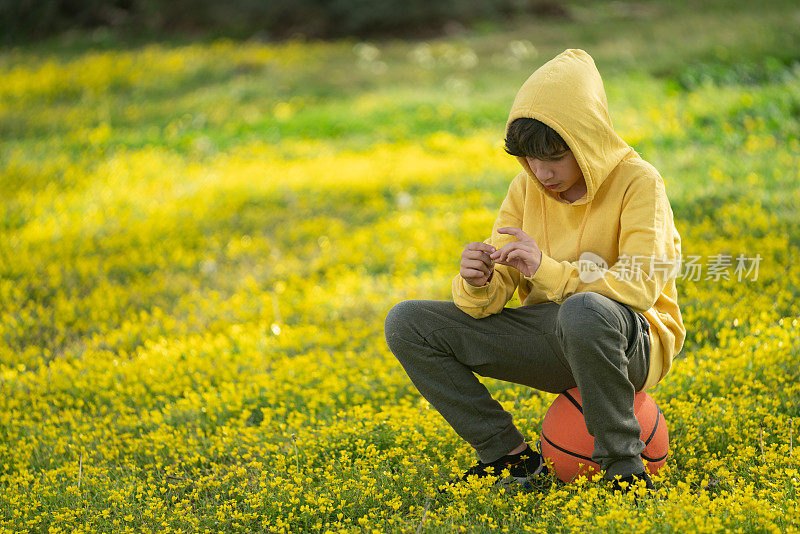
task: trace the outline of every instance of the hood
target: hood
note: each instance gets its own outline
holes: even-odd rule
[[[506,126],[506,133],[512,121],[522,117],[537,119],[555,130],[569,146],[583,174],[588,192],[582,197],[568,205],[579,205],[591,202],[599,188],[611,172],[626,156],[635,154],[634,150],[615,133],[609,113],[602,79],[591,56],[582,49],[567,49],[537,69],[524,83],[516,95]],[[542,194],[551,199],[563,204],[556,194],[543,186],[535,176],[524,157],[517,157],[524,170]]]

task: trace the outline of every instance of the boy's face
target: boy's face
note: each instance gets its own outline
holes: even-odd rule
[[[530,157],[526,157],[527,162],[538,180],[552,191],[560,193],[562,197],[574,201],[586,194],[586,187],[582,172],[571,150],[555,155],[555,160],[541,160]]]

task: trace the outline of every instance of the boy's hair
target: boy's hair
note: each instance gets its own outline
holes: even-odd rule
[[[557,156],[569,149],[568,145],[557,132],[539,120],[528,118],[517,118],[510,124],[505,141],[505,151],[511,155],[522,157],[530,157],[541,160],[553,160]]]

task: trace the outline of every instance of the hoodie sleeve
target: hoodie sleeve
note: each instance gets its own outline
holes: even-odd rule
[[[459,273],[452,279],[452,289],[453,301],[460,309],[474,318],[479,319],[500,312],[513,295],[520,281],[521,273],[515,268],[495,263],[494,270],[488,283],[480,287],[471,286]],[[526,175],[520,174],[511,183],[507,194],[501,205],[499,214],[494,223],[491,237],[482,242],[493,245],[497,249],[509,242],[517,239],[512,235],[499,233],[496,229],[509,226],[522,227]]]
[[[561,303],[572,294],[592,291],[628,305],[636,312],[644,313],[653,306],[669,280],[675,277],[680,266],[680,237],[674,227],[671,208],[661,178],[649,177],[633,181],[624,196],[620,218],[619,241],[619,257],[616,263],[607,269],[587,260],[581,260],[574,262],[558,261],[542,251],[542,259],[539,267],[532,277],[523,277],[547,295],[547,299]]]

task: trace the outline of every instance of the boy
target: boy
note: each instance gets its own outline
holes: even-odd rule
[[[634,409],[634,393],[652,387],[666,375],[686,336],[677,300],[675,280],[680,263],[680,239],[660,173],[614,132],[601,77],[589,53],[569,48],[536,70],[518,91],[506,125],[506,152],[516,157],[524,171],[513,178],[488,240],[467,244],[461,256],[460,272],[452,281],[453,301],[407,300],[395,305],[385,319],[386,342],[422,395],[435,407],[461,437],[475,448],[480,461],[460,477],[498,475],[506,467],[517,482],[547,473],[540,452],[532,450],[501,406],[473,373],[556,393],[578,386],[588,431],[596,440],[592,456],[614,488],[625,491],[638,479],[654,490],[640,455],[644,447]],[[523,306],[504,308],[516,289]]]

